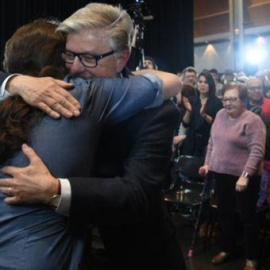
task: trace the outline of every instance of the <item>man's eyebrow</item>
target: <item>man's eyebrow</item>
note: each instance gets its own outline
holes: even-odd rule
[[[80,52],[71,50],[66,48],[66,51],[71,53],[80,54],[87,54],[94,55],[98,55],[98,54],[93,52],[85,51]]]

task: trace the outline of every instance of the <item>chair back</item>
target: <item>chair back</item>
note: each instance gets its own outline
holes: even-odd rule
[[[200,157],[183,155],[178,158],[177,169],[176,168],[177,172],[179,178],[183,181],[189,183],[203,183],[203,176],[199,174],[199,168],[204,165],[204,157]]]
[[[199,157],[182,155],[178,158],[175,170],[177,175],[176,183],[173,183],[172,187],[164,193],[164,199],[166,202],[170,213],[176,212],[180,214],[181,216],[192,219],[196,218],[197,212],[201,204],[205,203],[209,200],[208,191],[206,188],[206,182],[203,176],[199,174],[199,168],[204,165],[204,157]]]

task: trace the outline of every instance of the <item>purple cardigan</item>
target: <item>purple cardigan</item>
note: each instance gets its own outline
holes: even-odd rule
[[[254,175],[258,169],[264,156],[266,135],[266,131],[265,126],[259,116],[247,110],[238,117],[234,119],[231,119],[225,109],[221,109],[218,114],[212,126],[211,133],[207,149],[207,153],[205,161],[205,164],[209,165],[209,169],[214,172],[228,174],[236,176],[240,176],[243,171],[247,172],[251,175]]]

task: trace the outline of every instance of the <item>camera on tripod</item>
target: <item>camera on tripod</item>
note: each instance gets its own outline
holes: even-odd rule
[[[148,4],[143,0],[135,0],[135,3],[130,4],[127,6],[127,10],[133,19],[135,23],[142,23],[145,21],[149,21],[154,19],[154,17],[150,12],[148,8]]]

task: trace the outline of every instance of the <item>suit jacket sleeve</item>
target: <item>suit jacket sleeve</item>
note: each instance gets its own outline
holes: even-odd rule
[[[4,87],[2,87],[2,85],[6,78],[10,76],[10,74],[6,73],[1,73],[0,71],[0,99],[1,101],[4,97],[4,93],[5,95],[4,91]]]
[[[7,73],[0,73],[0,84],[2,84],[5,79],[9,76],[11,75]]]
[[[110,132],[106,132],[106,137],[103,141],[102,146],[100,167],[99,174],[103,177],[89,178],[70,178],[72,194],[70,217],[71,221],[77,222],[113,225],[138,222],[150,214],[150,210],[154,211],[156,203],[161,202],[160,198],[164,182],[169,166],[169,162],[171,155],[171,147],[173,131],[178,122],[179,112],[176,108],[170,101],[166,101],[161,107],[146,110],[138,114],[132,118],[120,124]]]

